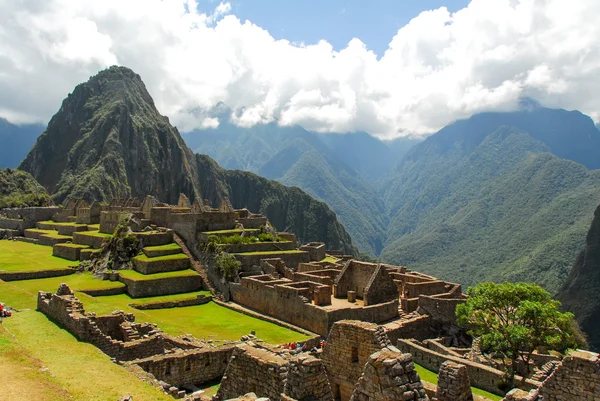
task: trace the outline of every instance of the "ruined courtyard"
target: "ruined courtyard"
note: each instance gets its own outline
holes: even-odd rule
[[[216,208],[198,198],[192,203],[182,194],[177,205],[167,205],[148,195],[144,200],[118,199],[106,204],[70,201],[63,207],[0,209],[0,236],[10,239],[2,242],[46,249],[55,266],[0,271],[0,281],[15,288],[2,287],[10,294],[27,289],[35,293],[35,309],[80,341],[91,344],[140,379],[176,399],[248,399],[266,397],[272,400],[440,400],[501,399],[505,394],[502,384],[504,373],[481,358],[470,339],[456,323],[455,308],[466,299],[461,286],[399,266],[359,261],[336,250],[326,250],[324,243],[299,244],[294,234],[276,231],[264,216],[242,209],[234,209],[226,198]],[[556,400],[571,399],[600,400],[600,364],[597,354],[577,350],[564,358],[541,354],[534,359],[535,375],[522,381],[519,389],[506,394],[506,400]],[[140,253],[118,270],[106,245],[124,220],[127,216],[127,237],[135,238]],[[230,254],[240,265],[231,277],[225,277],[219,267],[217,255]],[[196,327],[194,314],[205,315],[209,308],[219,308],[211,321]],[[422,380],[417,370],[437,375],[437,384]],[[236,332],[233,321],[247,321]],[[574,390],[578,398],[567,398]],[[213,386],[214,395],[205,390]]]

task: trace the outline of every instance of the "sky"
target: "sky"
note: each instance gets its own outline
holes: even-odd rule
[[[46,123],[75,86],[110,65],[125,65],[141,75],[160,112],[182,131],[214,127],[222,122],[210,112],[221,101],[233,109],[229,121],[244,127],[272,122],[282,125],[300,125],[309,130],[325,132],[368,132],[383,139],[431,134],[451,122],[484,111],[513,111],[522,96],[532,97],[546,106],[580,110],[598,121],[600,106],[600,25],[596,22],[600,7],[598,0],[474,0],[470,1],[402,0],[345,1],[337,0],[274,1],[260,0],[203,1],[187,0],[0,0],[0,116],[15,124]]]

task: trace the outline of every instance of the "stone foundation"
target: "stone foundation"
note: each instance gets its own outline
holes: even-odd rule
[[[197,291],[202,289],[203,284],[200,275],[183,276],[167,277],[157,279],[145,280],[132,280],[122,276],[118,279],[127,286],[127,292],[132,298],[148,297],[184,293]]]
[[[85,245],[73,244],[57,244],[53,246],[53,250],[52,255],[65,259],[73,261],[80,261],[80,254],[82,249],[86,249],[89,248]]]

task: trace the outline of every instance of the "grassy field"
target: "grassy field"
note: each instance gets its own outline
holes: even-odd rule
[[[421,365],[415,364],[415,368],[421,379],[430,383],[436,384],[437,386],[438,380],[438,374],[423,367]],[[477,388],[471,387],[471,389],[474,395],[478,395],[489,399],[493,401],[500,401],[503,397],[499,396]]]
[[[327,256],[320,262],[325,262],[336,263],[340,261],[340,259],[331,256]]]
[[[0,372],[4,369],[10,369],[5,375],[0,393],[0,400],[38,399],[47,400],[60,400],[71,399],[84,401],[93,400],[116,400],[127,395],[132,395],[134,400],[172,400],[172,398],[145,383],[121,366],[114,363],[93,345],[77,341],[73,336],[50,321],[41,313],[31,310],[16,313],[10,318],[4,320],[3,326],[19,343],[7,343],[6,330],[0,338],[0,361],[8,361],[7,365],[0,363]],[[5,390],[8,383],[15,396]],[[80,372],[93,372],[93,377],[84,374]],[[24,396],[30,392],[34,393],[32,397]],[[43,365],[47,370],[39,370]]]
[[[60,400],[70,398],[70,394],[60,386],[49,370],[45,370],[41,361],[33,357],[29,351],[18,343],[15,337],[11,335],[4,326],[0,324],[0,377],[6,378],[2,381],[2,388],[0,392],[0,400],[34,399],[43,401]]]
[[[76,262],[70,261],[60,258],[52,256],[52,251],[50,247],[39,245],[16,241],[0,240],[0,271],[15,272],[23,272],[65,268],[79,264]]]
[[[111,296],[93,297],[82,294],[77,294],[87,311],[105,314],[117,310],[134,313],[138,322],[146,321],[155,323],[166,332],[173,335],[191,334],[197,337],[215,340],[239,340],[241,336],[249,334],[252,330],[256,331],[257,337],[269,343],[278,344],[307,339],[305,335],[293,331],[262,320],[251,317],[210,302],[203,305],[176,308],[149,310],[137,310],[129,306],[130,303],[145,301],[172,300],[177,297],[189,296],[189,294],[181,294],[177,296],[157,297],[134,299],[125,294]]]
[[[98,231],[80,231],[82,232],[78,232],[78,234],[82,235],[95,237],[108,238],[112,237],[112,235],[110,234],[102,233]]]

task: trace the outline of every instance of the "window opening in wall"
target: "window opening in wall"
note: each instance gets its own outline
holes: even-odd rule
[[[167,376],[171,375],[171,368],[170,363],[167,363],[165,371],[165,376]]]
[[[353,363],[357,363],[359,362],[358,357],[358,348],[356,347],[352,347],[351,354],[351,362]]]
[[[191,364],[189,360],[186,360],[185,365],[185,369],[186,371],[190,371],[191,369]]]
[[[206,367],[210,365],[210,361],[208,358],[205,362],[205,365],[204,366]]]

